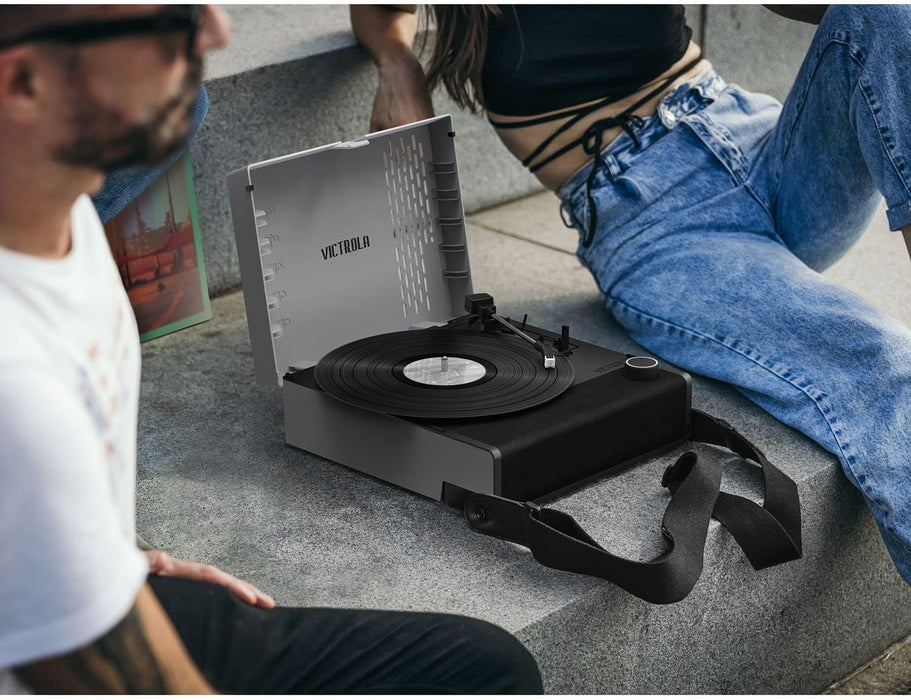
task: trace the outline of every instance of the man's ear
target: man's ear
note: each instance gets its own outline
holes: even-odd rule
[[[6,119],[23,122],[29,122],[39,118],[42,87],[41,64],[34,49],[28,46],[0,50],[0,110]]]

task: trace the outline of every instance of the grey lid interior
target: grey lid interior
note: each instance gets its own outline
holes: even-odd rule
[[[231,175],[228,180],[246,178],[245,187],[232,186],[232,207],[257,379],[280,379],[288,369],[311,366],[331,349],[356,339],[430,323],[442,323],[461,312],[464,295],[472,292],[451,118],[444,116],[252,165]]]

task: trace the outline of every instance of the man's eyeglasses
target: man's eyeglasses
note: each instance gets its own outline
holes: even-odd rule
[[[40,27],[13,38],[0,40],[0,50],[27,43],[38,42],[48,42],[77,45],[136,35],[161,34],[184,31],[188,33],[187,56],[191,58],[195,49],[196,37],[203,15],[203,5],[186,5],[169,8],[167,12],[146,16],[129,17],[107,20],[92,20]]]

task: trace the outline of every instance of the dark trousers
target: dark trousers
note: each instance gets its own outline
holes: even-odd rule
[[[425,613],[316,608],[276,608],[270,611],[249,606],[219,585],[150,575],[150,585],[172,621],[192,658],[216,690],[227,693],[267,693],[300,694],[442,693],[535,694],[543,692],[535,659],[511,634],[491,624],[463,616]]]

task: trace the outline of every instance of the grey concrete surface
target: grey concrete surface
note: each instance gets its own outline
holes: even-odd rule
[[[435,610],[475,615],[514,631],[539,659],[549,692],[820,692],[911,633],[911,590],[895,573],[869,514],[831,456],[715,381],[695,378],[694,405],[729,419],[797,480],[804,508],[805,557],[798,562],[754,573],[727,532],[715,524],[710,531],[702,580],[686,601],[666,608],[646,604],[600,580],[544,569],[519,547],[472,534],[458,512],[283,444],[280,390],[255,384],[241,296],[238,292],[213,300],[213,321],[145,344],[139,435],[138,527],[147,540],[180,556],[211,562],[253,582],[276,596],[280,604]],[[346,8],[309,6],[232,6],[236,42],[208,65],[211,114],[192,150],[210,290],[217,295],[240,284],[223,176],[238,166],[365,133],[375,82],[374,70],[348,30]],[[640,350],[601,307],[593,281],[572,255],[576,238],[560,223],[553,194],[545,193],[504,207],[488,208],[539,188],[505,151],[482,119],[454,112],[465,203],[472,216],[469,242],[476,289],[493,292],[501,309],[546,327],[569,323],[575,336],[621,350]],[[784,97],[812,31],[753,7],[710,6],[705,26],[695,26],[717,68],[734,82]],[[560,503],[606,546],[629,556],[651,556],[662,546],[659,527],[666,497],[659,485],[664,458],[591,485]],[[845,259],[826,273],[911,324],[911,266],[901,242],[879,222]],[[757,483],[735,468],[724,487],[758,497]],[[436,95],[438,114],[453,109]]]
[[[883,655],[828,689],[825,694],[870,695],[874,694],[905,695],[911,694],[911,637],[908,637],[887,650]]]
[[[703,38],[705,54],[727,82],[737,84],[751,91],[770,94],[782,101],[786,97],[815,31],[815,26],[783,18],[756,4],[719,5],[707,7]]]
[[[524,240],[565,253],[574,254],[578,243],[578,234],[574,229],[566,227],[559,213],[559,200],[555,194],[547,190],[535,195],[475,213],[471,218],[472,222],[485,229]]]
[[[139,447],[138,519],[140,532],[154,544],[181,556],[215,563],[274,594],[280,604],[448,611],[481,617],[514,632],[536,654],[549,692],[819,692],[911,632],[911,589],[894,573],[871,517],[831,456],[715,381],[695,378],[695,406],[729,418],[798,481],[804,512],[805,557],[801,561],[755,573],[725,530],[714,524],[709,535],[703,577],[689,598],[673,606],[651,606],[598,579],[544,569],[522,548],[471,533],[457,511],[284,445],[279,389],[255,385],[241,297],[232,293],[213,302],[214,321],[145,344]],[[547,327],[569,322],[578,337],[632,353],[639,349],[601,308],[592,280],[571,254],[519,239],[521,224],[501,222],[509,236],[472,223],[469,240],[476,289],[493,292],[501,309]],[[604,545],[628,556],[648,557],[661,549],[660,518],[667,499],[659,484],[666,457],[594,484],[560,502]],[[724,486],[758,497],[756,482],[735,467]],[[489,221],[495,211],[471,219]]]
[[[226,50],[213,52],[207,60],[205,75],[206,80],[218,79],[352,47],[358,44],[350,28],[348,4],[323,5],[271,4],[224,5],[230,17],[232,30],[231,42]]]

